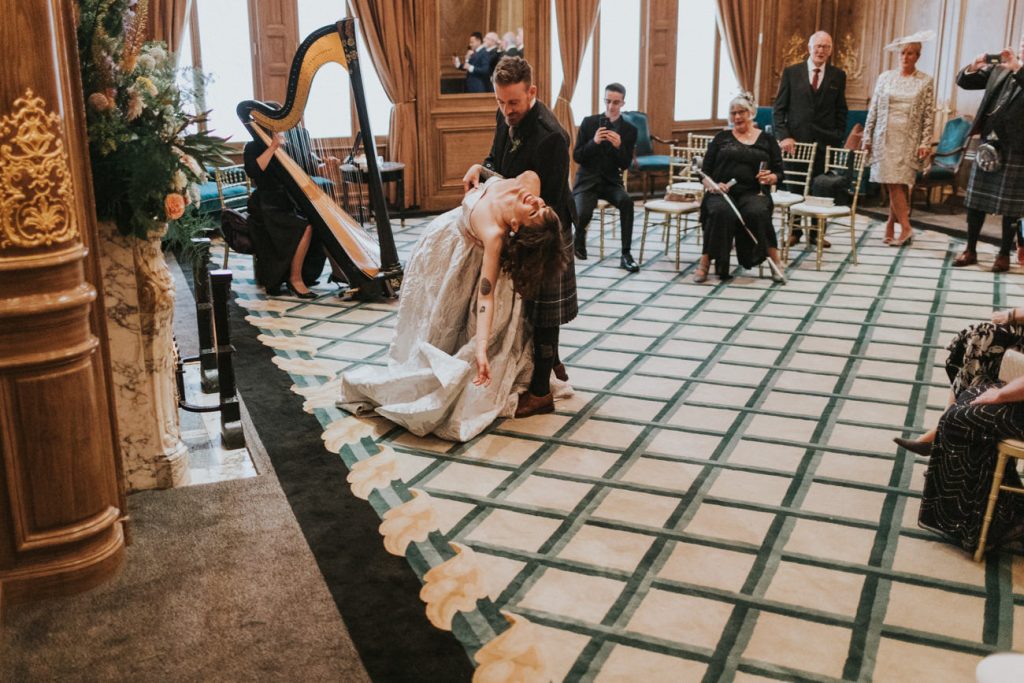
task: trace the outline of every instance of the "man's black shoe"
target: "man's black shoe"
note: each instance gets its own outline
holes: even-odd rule
[[[620,267],[632,273],[638,272],[640,268],[631,255],[627,252],[622,255],[620,261]]]
[[[585,237],[585,233],[581,231],[576,233],[574,241],[574,254],[577,259],[583,260],[587,260],[588,256],[586,246]]]

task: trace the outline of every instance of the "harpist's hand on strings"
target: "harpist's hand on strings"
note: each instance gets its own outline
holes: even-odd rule
[[[491,379],[491,372],[486,352],[477,352],[476,356],[477,370],[477,375],[473,380],[473,384],[479,386],[489,386]]]

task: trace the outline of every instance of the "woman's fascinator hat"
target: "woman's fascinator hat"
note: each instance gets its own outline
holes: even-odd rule
[[[915,43],[923,43],[928,42],[934,39],[936,34],[933,30],[924,30],[898,38],[885,46],[885,50],[898,50],[908,44]]]

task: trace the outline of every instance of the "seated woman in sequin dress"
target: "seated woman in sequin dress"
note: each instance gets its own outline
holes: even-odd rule
[[[772,221],[774,207],[770,194],[770,187],[779,183],[783,176],[783,162],[779,145],[772,135],[753,126],[756,105],[749,94],[743,94],[730,101],[729,111],[732,127],[717,134],[709,144],[702,166],[703,172],[717,184],[705,193],[701,208],[701,220],[704,235],[702,255],[693,279],[697,282],[705,282],[713,260],[717,275],[724,280],[730,277],[730,255],[735,240],[737,260],[744,268],[751,268],[770,258],[781,267],[776,236]],[[757,238],[755,243],[723,196],[727,194],[738,209],[747,228]]]

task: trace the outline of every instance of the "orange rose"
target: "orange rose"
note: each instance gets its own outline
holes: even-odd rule
[[[165,198],[165,214],[169,220],[175,220],[181,217],[184,212],[186,204],[184,197],[176,193],[170,193]]]

